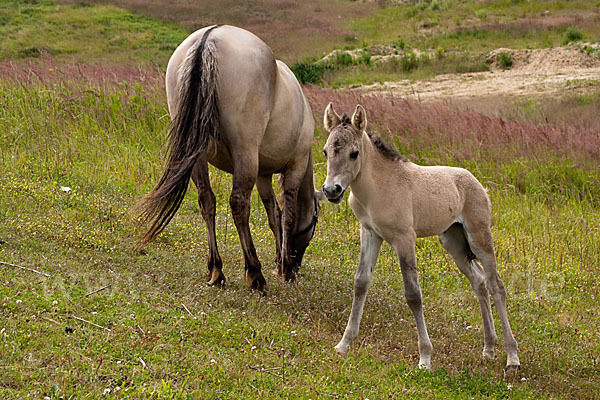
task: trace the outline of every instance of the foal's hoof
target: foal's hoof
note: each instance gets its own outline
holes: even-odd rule
[[[484,349],[482,355],[485,360],[494,360],[495,358],[495,352],[493,348],[490,350]]]
[[[504,378],[507,379],[515,379],[517,376],[520,369],[520,365],[518,364],[515,364],[511,365],[507,365],[504,371]]]
[[[505,371],[507,374],[510,373],[514,373],[519,371],[520,369],[520,365],[516,364],[517,365],[507,365],[505,369]]]
[[[207,279],[207,285],[210,286],[222,286],[225,284],[226,280],[225,276],[222,271],[222,270],[213,269],[213,270],[209,272]]]
[[[421,370],[427,370],[427,371],[431,370],[431,363],[428,361],[420,361],[418,365],[418,368]]]
[[[246,281],[249,287],[249,289],[261,292],[265,292],[267,285],[266,281],[262,274],[262,273],[259,272],[253,276],[247,271],[246,271],[245,275]]]
[[[350,346],[349,345],[342,342],[339,342],[334,348],[335,350],[338,354],[343,355],[347,353],[349,349]]]

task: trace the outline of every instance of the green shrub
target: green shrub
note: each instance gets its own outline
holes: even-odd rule
[[[401,49],[405,49],[407,46],[405,42],[402,38],[399,38],[399,39],[391,44],[392,46],[393,47]]]
[[[445,49],[442,47],[438,47],[436,50],[435,55],[436,59],[440,60],[440,59],[444,58],[445,53]]]
[[[487,17],[487,13],[486,11],[481,9],[476,11],[475,12],[476,17],[480,19],[481,20],[485,20]]]
[[[504,70],[510,69],[512,67],[513,63],[512,55],[507,52],[503,52],[498,55],[498,63],[500,67]]]
[[[419,61],[416,55],[411,51],[407,53],[401,58],[401,62],[402,70],[407,72],[412,70],[418,68],[419,64]]]
[[[423,1],[415,5],[415,8],[420,11],[423,11],[427,9],[429,5],[427,2]]]
[[[563,42],[563,44],[567,44],[571,42],[581,40],[583,37],[583,35],[579,29],[575,27],[568,27],[565,32],[565,38]]]
[[[291,67],[292,72],[293,72],[300,83],[311,83],[316,84],[321,82],[322,77],[326,71],[327,67],[313,63],[294,62]]]
[[[335,57],[334,64],[337,66],[348,66],[353,64],[353,60],[352,56],[348,53],[344,52],[338,52]]]
[[[366,52],[362,52],[357,58],[356,62],[360,64],[363,64],[368,66],[371,65],[371,54],[370,54]]]

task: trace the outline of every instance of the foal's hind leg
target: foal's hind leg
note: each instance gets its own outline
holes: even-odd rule
[[[256,183],[257,189],[263,203],[268,217],[269,225],[274,235],[276,244],[276,263],[278,271],[281,275],[282,262],[281,257],[282,235],[281,222],[281,211],[277,202],[272,183],[272,175],[266,176],[258,176]]]
[[[415,319],[418,336],[418,344],[420,357],[419,368],[426,369],[430,369],[430,360],[433,347],[429,338],[423,312],[421,288],[418,281],[418,277],[415,246],[416,240],[416,234],[413,232],[408,232],[399,236],[392,244],[399,258],[402,274],[404,286],[404,292],[407,303],[412,312]]]
[[[251,202],[251,193],[257,178],[258,166],[257,152],[249,154],[245,154],[241,151],[239,154],[231,153],[234,160],[233,186],[230,198],[230,205],[233,217],[241,243],[245,261],[245,278],[250,288],[260,291],[264,290],[266,286],[266,282],[261,271],[261,265],[254,246],[249,225],[250,208]]]
[[[484,331],[484,343],[483,356],[488,359],[494,359],[494,349],[497,341],[497,337],[492,316],[488,292],[485,285],[485,279],[481,268],[474,259],[466,239],[462,225],[456,224],[451,226],[448,230],[439,236],[440,243],[452,257],[459,269],[468,279],[479,301],[483,323]]]
[[[465,227],[468,233],[467,237],[472,251],[482,264],[486,280],[486,286],[494,301],[502,325],[504,342],[507,355],[507,361],[506,368],[509,370],[519,368],[520,364],[519,358],[517,353],[518,346],[511,329],[507,314],[506,303],[506,291],[502,281],[498,275],[495,255],[492,234],[489,223],[484,221],[477,222],[476,216],[465,220]]]
[[[197,188],[198,194],[198,201],[201,213],[205,222],[207,229],[209,252],[207,281],[209,285],[219,284],[220,285],[224,284],[226,279],[222,271],[222,261],[219,253],[216,239],[215,226],[216,200],[210,185],[207,161],[205,157],[201,157],[194,167],[191,177]]]

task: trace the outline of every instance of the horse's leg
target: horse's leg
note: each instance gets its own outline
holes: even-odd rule
[[[201,213],[205,222],[207,230],[209,250],[208,265],[208,272],[207,281],[209,285],[219,284],[220,285],[224,284],[226,279],[222,271],[222,261],[219,253],[216,239],[215,226],[216,200],[210,185],[208,169],[208,165],[205,157],[201,157],[193,168],[191,177],[197,188],[198,194],[198,201]]]
[[[485,279],[481,268],[472,257],[462,225],[452,225],[446,232],[438,236],[442,245],[451,256],[461,272],[467,277],[476,296],[479,302],[483,322],[484,332],[484,343],[483,356],[488,359],[494,359],[494,349],[497,341],[497,337],[492,316],[488,292],[485,285]]]
[[[288,169],[283,175],[283,182],[284,202],[282,220],[282,251],[281,253],[283,270],[280,273],[286,281],[294,282],[296,279],[294,268],[295,264],[293,258],[291,243],[291,239],[296,225],[298,192],[307,167],[307,157],[300,157],[298,161],[292,163]]]
[[[359,263],[354,280],[354,297],[350,316],[345,331],[341,340],[335,347],[336,351],[340,353],[346,353],[351,343],[358,335],[360,322],[367,293],[372,281],[373,271],[379,252],[383,240],[374,232],[364,227],[361,227],[361,246]]]
[[[277,202],[272,183],[272,175],[266,176],[258,176],[256,183],[257,189],[266,211],[268,218],[270,228],[274,234],[276,246],[276,262],[278,273],[282,273],[281,249],[282,241],[281,216],[281,211]]]
[[[412,312],[415,319],[418,336],[418,344],[420,356],[419,368],[425,369],[429,369],[431,364],[430,359],[433,348],[429,338],[423,312],[421,288],[419,284],[415,250],[416,234],[412,232],[398,237],[392,245],[396,252],[399,258],[403,278],[404,288],[404,292],[407,303]]]
[[[257,178],[258,166],[258,152],[240,152],[237,154],[231,154],[234,161],[233,183],[232,191],[230,197],[230,205],[233,217],[241,243],[245,261],[245,278],[250,288],[260,291],[264,290],[266,286],[266,282],[261,271],[261,265],[256,252],[251,235],[249,224],[250,209],[251,203],[251,193]]]
[[[467,236],[471,249],[477,258],[481,261],[486,279],[486,286],[492,297],[502,325],[505,348],[507,353],[507,360],[506,369],[519,369],[520,363],[517,352],[518,346],[511,329],[507,314],[506,303],[506,291],[502,281],[498,275],[492,234],[489,223],[477,223],[472,220],[465,220],[465,226],[468,232]]]

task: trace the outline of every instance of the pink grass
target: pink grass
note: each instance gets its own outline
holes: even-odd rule
[[[337,111],[351,113],[358,102],[366,108],[372,129],[382,136],[397,136],[404,147],[423,146],[428,150],[436,152],[442,156],[451,156],[456,159],[466,159],[480,154],[517,157],[543,157],[550,154],[578,161],[598,159],[600,155],[600,121],[595,117],[578,121],[568,120],[561,121],[559,117],[554,116],[552,123],[508,120],[503,118],[488,116],[472,110],[461,110],[449,103],[421,103],[387,94],[366,94],[355,91],[336,91],[306,85],[305,90],[319,123],[322,118],[322,113],[328,103],[333,102]]]

